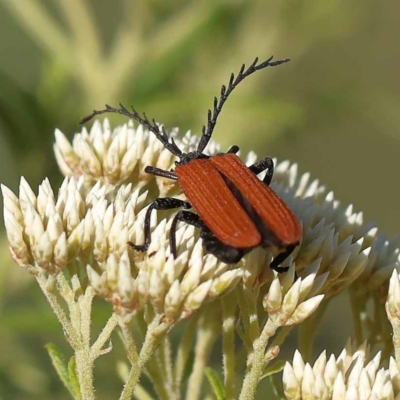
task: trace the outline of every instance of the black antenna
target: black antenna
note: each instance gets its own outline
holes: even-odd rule
[[[290,61],[290,59],[285,59],[274,61],[272,61],[273,55],[265,61],[257,65],[258,56],[246,71],[245,69],[245,64],[243,64],[236,78],[233,73],[231,74],[228,86],[222,85],[219,99],[215,96],[213,110],[214,111],[208,110],[207,127],[203,125],[202,133],[203,133],[196,151],[202,153],[209,141],[211,137],[219,115],[225,102],[235,87],[248,76],[259,70],[269,67],[276,66]]]
[[[131,110],[133,111],[129,111],[120,103],[120,108],[114,108],[106,104],[105,106],[106,108],[102,110],[95,110],[89,115],[83,118],[78,124],[83,124],[87,122],[97,115],[108,113],[117,113],[128,117],[137,121],[148,129],[155,134],[155,135],[170,152],[175,155],[179,157],[182,155],[182,152],[176,144],[173,138],[169,138],[165,131],[164,127],[157,125],[154,119],[150,122],[147,117],[145,113],[143,113],[143,117],[140,116],[136,110],[132,106]]]

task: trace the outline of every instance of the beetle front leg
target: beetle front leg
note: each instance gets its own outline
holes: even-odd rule
[[[152,203],[151,203],[146,212],[144,226],[145,243],[142,245],[136,245],[131,242],[127,242],[132,249],[143,252],[147,250],[151,242],[151,232],[150,230],[151,214],[153,210],[168,210],[182,207],[186,209],[192,208],[189,202],[174,198],[158,198]]]
[[[256,175],[266,170],[266,174],[263,180],[264,183],[268,186],[269,186],[273,176],[274,170],[274,163],[271,157],[265,157],[265,158],[259,161],[258,161],[249,167],[250,170]]]
[[[161,177],[173,180],[177,180],[178,179],[176,175],[173,171],[169,171],[163,170],[159,168],[151,166],[147,166],[145,169],[145,172],[152,175]]]
[[[181,221],[194,226],[201,229],[205,228],[204,222],[200,218],[198,215],[190,211],[180,210],[174,217],[171,225],[170,232],[170,250],[175,259],[177,257],[176,240],[176,236],[177,222]]]

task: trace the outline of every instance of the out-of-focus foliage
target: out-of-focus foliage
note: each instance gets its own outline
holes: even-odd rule
[[[232,70],[236,72],[243,62],[250,63],[256,57],[291,57],[291,63],[259,74],[247,81],[227,103],[214,136],[225,147],[236,143],[246,151],[253,149],[261,156],[270,155],[297,161],[302,171],[308,170],[330,186],[344,203],[353,203],[389,233],[399,232],[400,218],[400,191],[391,183],[400,167],[400,98],[398,73],[400,65],[398,2],[350,2],[343,0],[277,2],[234,0],[219,1],[103,0],[2,0],[0,8],[0,181],[15,189],[20,175],[24,175],[33,186],[46,176],[53,180],[60,179],[51,150],[55,126],[74,134],[79,119],[105,103],[133,105],[169,127],[178,126],[198,133],[206,119],[206,110]],[[50,398],[67,398],[67,394],[58,384],[42,346],[59,334],[58,326],[26,277],[8,258],[4,236],[1,242],[0,292],[2,327],[0,346],[0,398]],[[108,367],[100,365],[99,375]],[[110,380],[104,387],[116,385]]]

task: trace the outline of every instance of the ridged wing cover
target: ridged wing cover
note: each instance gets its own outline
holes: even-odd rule
[[[221,175],[216,168],[211,162],[212,159],[195,159],[184,165],[177,165],[175,169],[179,184],[186,197],[200,217],[217,238],[225,244],[237,248],[252,248],[258,246],[261,241],[261,236],[253,222],[226,184]]]
[[[280,197],[269,187],[260,181],[257,177],[242,161],[239,157],[234,154],[225,154],[211,157],[210,161],[220,173],[228,178],[255,210],[262,220],[280,241],[284,245],[295,244],[299,242],[302,234],[300,225],[295,215]]]

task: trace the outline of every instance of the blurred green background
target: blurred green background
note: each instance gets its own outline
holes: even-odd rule
[[[389,235],[398,234],[400,222],[400,191],[396,184],[400,167],[400,88],[399,1],[304,0],[292,1],[234,0],[230,1],[94,0],[1,0],[0,5],[0,181],[16,191],[22,174],[35,189],[46,175],[56,186],[61,179],[52,152],[54,128],[58,127],[69,137],[79,130],[76,122],[95,108],[102,108],[105,103],[134,105],[170,128],[175,126],[198,133],[206,119],[206,111],[232,71],[237,72],[242,63],[251,63],[255,57],[292,58],[289,64],[260,72],[246,81],[228,101],[220,118],[214,137],[225,149],[232,144],[240,145],[243,154],[252,149],[261,157],[268,155],[297,162],[301,172],[309,171],[332,190],[344,205],[352,203]],[[0,330],[0,399],[69,398],[59,385],[43,347],[48,340],[61,344],[60,330],[32,279],[11,263],[3,233],[1,245],[0,295],[1,319]],[[345,314],[340,322],[327,322],[320,345],[333,351],[342,348],[349,328]],[[97,380],[100,384],[99,398],[110,398],[120,383],[111,377]],[[103,378],[114,361],[109,355],[97,373]],[[112,117],[115,123],[125,122],[124,118]]]

